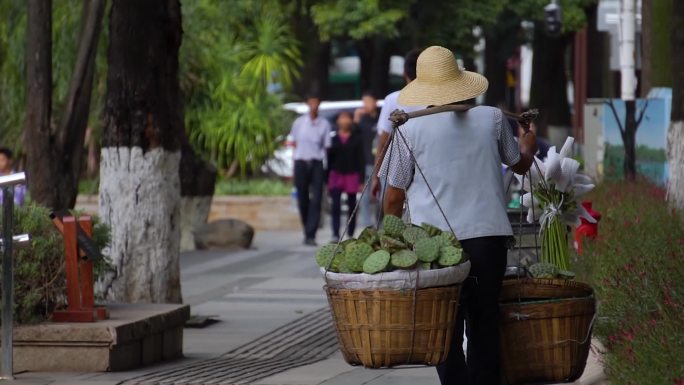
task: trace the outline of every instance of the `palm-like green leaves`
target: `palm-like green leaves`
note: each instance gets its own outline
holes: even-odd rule
[[[255,86],[264,89],[271,84],[278,83],[285,87],[291,86],[294,79],[298,74],[297,70],[301,64],[298,42],[287,25],[283,23],[282,17],[267,16],[256,21],[254,31],[247,35],[247,39],[238,47],[238,51],[244,61],[241,72],[241,76],[255,80]]]
[[[186,126],[191,142],[218,167],[225,168],[236,162],[242,172],[257,169],[280,145],[279,139],[287,130],[292,119],[282,108],[281,93],[268,93],[268,88],[276,84],[283,88],[290,87],[301,64],[298,42],[292,34],[276,2],[263,3],[235,0],[228,1],[208,0],[199,0],[184,5],[183,12],[186,31],[181,53],[181,84],[187,100],[186,109]],[[240,9],[239,15],[231,11]]]

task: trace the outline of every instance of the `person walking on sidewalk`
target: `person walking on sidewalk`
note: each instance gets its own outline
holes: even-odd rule
[[[356,110],[354,114],[354,120],[362,141],[363,147],[363,156],[365,165],[364,172],[366,179],[372,178],[375,162],[375,157],[373,153],[373,146],[377,133],[376,125],[377,127],[379,113],[377,106],[377,98],[369,91],[365,91],[362,97],[363,107]],[[359,208],[360,223],[362,227],[373,226],[373,216],[371,210],[371,194],[368,192],[361,196]]]
[[[321,214],[321,207],[325,174],[324,170],[323,161],[326,156],[326,152],[331,143],[331,127],[329,122],[317,114],[321,99],[316,95],[311,95],[306,98],[310,113],[301,116],[293,122],[290,134],[294,143],[294,181],[297,194],[300,217],[304,232],[304,244],[311,246],[316,246],[315,240]]]
[[[340,234],[342,199],[342,193],[346,194],[348,211],[348,226],[344,231],[350,238],[355,232],[356,216],[354,212],[356,205],[356,195],[360,190],[364,180],[364,150],[362,134],[353,128],[352,115],[348,112],[341,112],[337,119],[337,134],[332,140],[332,144],[328,151],[328,168],[329,172],[328,187],[332,202],[331,212],[332,222],[333,243],[337,243],[340,239]]]
[[[442,385],[501,385],[499,319],[499,297],[507,259],[507,240],[512,234],[511,224],[507,216],[503,181],[501,175],[501,163],[508,165],[518,174],[526,172],[533,163],[533,154],[537,151],[535,135],[530,131],[522,133],[517,144],[501,109],[478,105],[461,112],[445,112],[411,119],[397,130],[382,166],[382,172],[386,172],[388,185],[384,205],[386,214],[402,215],[403,205],[406,199],[411,220],[415,223],[434,223],[444,230],[453,229],[471,263],[470,275],[464,283],[456,327],[448,358],[436,368]],[[417,78],[402,90],[398,100],[405,105],[422,105],[435,106],[454,104],[476,98],[487,90],[488,82],[485,76],[459,68],[453,53],[445,47],[432,46],[422,52],[417,61]],[[468,336],[467,361],[462,348],[464,325]],[[411,153],[426,179],[414,171],[417,167]]]
[[[4,176],[9,175],[15,173],[15,170],[13,168],[13,153],[9,148],[3,147],[0,150],[0,176]],[[14,204],[17,206],[22,206],[24,203],[26,192],[26,186],[22,184],[20,185],[14,185]],[[2,192],[0,189],[0,204],[2,201]]]
[[[392,132],[392,124],[389,120],[389,116],[394,110],[399,109],[407,113],[425,108],[422,106],[408,106],[402,105],[397,101],[400,91],[396,91],[387,95],[384,100],[377,123],[377,131],[376,160],[372,174],[371,192],[372,196],[382,200],[381,193],[381,181],[378,175],[379,164],[384,157],[386,144]],[[421,50],[419,49],[413,49],[406,54],[404,58],[404,79],[407,85],[416,78],[416,62]]]

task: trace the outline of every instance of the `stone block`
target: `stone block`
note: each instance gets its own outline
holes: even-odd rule
[[[14,371],[49,371],[96,372],[129,370],[157,362],[182,356],[183,340],[183,326],[190,316],[190,307],[185,305],[135,304],[109,304],[111,319],[91,323],[56,323],[48,322],[37,325],[16,327],[14,333]]]

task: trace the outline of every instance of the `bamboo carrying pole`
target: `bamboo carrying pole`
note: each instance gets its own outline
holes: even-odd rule
[[[390,115],[390,121],[392,121],[394,128],[396,128],[406,123],[409,119],[424,116],[445,112],[464,112],[474,107],[473,105],[451,105],[445,105],[433,107],[429,107],[425,109],[407,113],[402,110],[394,110]],[[529,130],[530,124],[539,114],[538,109],[531,109],[520,114],[516,114],[506,111],[502,111],[505,115],[518,121],[526,131]]]

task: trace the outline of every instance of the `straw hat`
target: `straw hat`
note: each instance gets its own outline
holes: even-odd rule
[[[431,46],[423,51],[417,59],[416,78],[401,90],[398,100],[400,104],[410,106],[443,105],[471,99],[484,93],[488,87],[488,82],[486,78],[478,73],[467,71],[459,67],[453,53],[449,49],[438,46]]]

